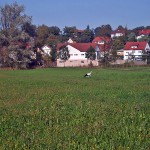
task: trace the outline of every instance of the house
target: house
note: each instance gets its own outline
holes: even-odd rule
[[[60,67],[64,67],[64,66],[68,67],[72,67],[87,66],[91,64],[91,61],[93,66],[98,66],[98,57],[100,57],[100,49],[98,45],[94,43],[59,43],[57,46],[57,50],[58,52],[60,48],[65,45],[68,49],[69,50],[70,58],[66,61],[59,59],[61,58],[57,59],[57,66]],[[96,60],[92,60],[92,61],[86,58],[86,52],[91,45],[95,50],[96,52]]]
[[[141,35],[146,35],[146,36],[150,35],[150,29],[142,29],[144,30],[139,30],[138,34]]]
[[[142,38],[146,36],[149,36],[150,34],[150,29],[142,29],[144,30],[139,30],[138,33],[137,40]]]
[[[121,29],[117,29],[113,31],[112,30],[111,37],[111,38],[123,36],[125,36],[125,30]]]
[[[84,30],[79,29],[75,29],[74,34],[75,37],[81,37],[81,36],[84,31]]]
[[[50,47],[46,45],[45,44],[42,48],[44,55],[49,55],[50,56],[51,47]]]
[[[95,37],[92,42],[92,43],[101,44],[110,43],[111,41],[112,40],[108,37],[104,36],[98,36],[100,37]]]
[[[124,60],[132,59],[137,60],[142,60],[142,56],[143,57],[145,53],[149,52],[150,50],[149,44],[146,42],[127,42],[124,48]]]
[[[68,41],[66,42],[68,43],[75,43],[77,42],[73,41],[70,37]]]
[[[124,50],[122,49],[118,50],[117,51],[117,56],[122,57],[124,56]]]

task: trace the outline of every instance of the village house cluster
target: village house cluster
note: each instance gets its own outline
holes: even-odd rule
[[[112,49],[112,42],[113,38],[124,36],[125,36],[125,32],[126,31],[117,29],[118,30],[114,30],[111,34],[111,37],[101,36],[95,37],[91,43],[78,43],[69,38],[69,40],[64,43],[58,43],[57,46],[57,52],[59,51],[61,46],[65,46],[68,48],[70,56],[68,60],[65,60],[65,61],[59,58],[57,60],[57,67],[62,67],[66,66],[71,67],[84,66],[88,66],[91,62],[91,60],[87,59],[86,57],[86,53],[88,49],[90,46],[94,48],[95,50],[96,55],[96,59],[94,60],[92,60],[92,65],[94,66],[98,66],[99,64],[99,58],[103,58],[105,53],[106,53],[110,54]],[[133,60],[142,61],[143,56],[149,54],[150,52],[150,47],[147,41],[138,42],[140,41],[136,42],[126,42],[123,49],[117,50],[117,55],[123,59],[117,62],[121,63],[125,63],[126,61]],[[150,35],[150,30],[146,29],[145,30],[141,30],[138,32],[138,36],[135,38],[139,39],[143,37],[143,36],[147,36]],[[51,47],[44,45],[42,48],[43,53],[46,55],[50,55]]]

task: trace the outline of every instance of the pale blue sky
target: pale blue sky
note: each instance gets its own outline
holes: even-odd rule
[[[25,6],[25,12],[28,16],[32,16],[32,23],[36,25],[40,25],[44,24],[48,26],[58,26],[61,30],[66,26],[75,26],[79,29],[85,29],[89,24],[90,28],[95,28],[102,25],[109,24],[110,24],[113,29],[117,28],[119,25],[126,26],[130,29],[141,26],[150,26],[150,0],[42,0],[16,0],[17,3]],[[4,4],[9,4],[14,2],[14,0],[0,0],[0,5],[4,7]]]

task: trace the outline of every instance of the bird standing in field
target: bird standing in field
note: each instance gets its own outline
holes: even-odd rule
[[[84,77],[91,77],[92,71],[90,72],[85,74]]]

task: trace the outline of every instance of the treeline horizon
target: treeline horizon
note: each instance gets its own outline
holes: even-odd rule
[[[106,36],[111,38],[111,34],[113,30],[109,24],[99,26],[92,30],[89,25],[83,30],[78,32],[79,29],[75,26],[65,26],[61,32],[60,27],[54,26],[48,26],[44,24],[39,26],[32,24],[32,17],[25,14],[25,9],[23,5],[19,5],[15,2],[11,4],[7,4],[0,8],[0,62],[0,66],[9,66],[13,67],[18,66],[20,62],[26,67],[30,64],[39,64],[43,58],[37,54],[35,58],[35,53],[37,53],[37,48],[41,48],[45,45],[50,46],[55,49],[57,44],[66,42],[70,38],[78,43],[88,43],[93,41],[96,36]],[[125,31],[125,35],[121,37],[117,37],[112,39],[110,44],[113,51],[116,51],[123,48],[126,42],[131,41],[133,42],[137,40],[136,36],[138,35],[138,31],[144,29],[150,29],[150,26],[143,26],[137,27],[131,30],[126,27],[119,25],[117,28]],[[150,43],[150,36],[141,37],[140,41],[146,41]]]

